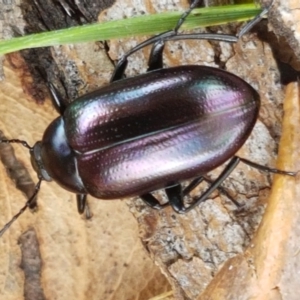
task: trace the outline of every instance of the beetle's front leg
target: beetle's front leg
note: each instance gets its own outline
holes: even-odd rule
[[[59,92],[55,87],[53,84],[48,82],[47,84],[50,92],[51,96],[52,103],[56,110],[60,115],[64,115],[63,114],[66,108],[66,104],[63,98]]]
[[[78,213],[81,214],[85,211],[86,219],[90,219],[91,217],[91,213],[88,204],[87,199],[87,195],[85,194],[76,194],[77,205]]]
[[[87,196],[86,194],[76,194],[77,205],[78,213],[81,214],[85,211],[86,206]]]

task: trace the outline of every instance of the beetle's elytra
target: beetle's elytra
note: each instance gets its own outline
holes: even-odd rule
[[[33,167],[37,172],[39,179],[35,192],[20,211],[0,232],[0,237],[27,207],[32,203],[39,189],[42,180],[49,181],[53,179],[64,188],[77,194],[78,211],[83,212],[87,193],[102,199],[111,199],[130,196],[138,196],[153,208],[161,208],[166,205],[171,205],[176,212],[184,213],[206,199],[224,180],[241,160],[254,167],[272,172],[294,176],[295,173],[271,169],[234,156],[236,152],[244,143],[250,134],[258,116],[260,101],[258,94],[250,85],[240,78],[225,71],[213,68],[193,65],[162,69],[162,55],[165,41],[181,39],[200,39],[207,38],[206,34],[178,35],[178,30],[186,18],[199,1],[195,0],[188,11],[184,13],[173,30],[151,38],[132,49],[118,62],[109,85],[79,98],[66,107],[56,89],[49,82],[54,104],[61,116],[54,120],[45,131],[42,141],[36,143],[34,147],[28,146],[26,142],[18,140],[1,140],[2,143],[21,143],[30,150]],[[149,63],[149,72],[132,78],[122,79],[129,55],[140,49],[153,43]],[[205,174],[230,159],[230,161],[219,176],[204,193],[188,207],[184,206],[183,197],[202,181],[206,179]],[[165,189],[169,202],[162,206],[151,192],[161,188]],[[212,39],[233,42],[239,38],[232,36],[215,34],[208,37]],[[268,9],[241,30],[243,34],[251,29]],[[180,182],[185,179],[195,179],[182,191]]]
[[[188,179],[205,174],[223,163],[237,151],[248,137],[257,119],[260,102],[257,92],[248,84],[237,76],[221,70],[202,66],[182,66],[166,69],[162,69],[131,78],[117,81],[101,89],[78,98],[67,107],[63,115],[50,124],[44,135],[41,145],[41,157],[46,171],[58,183],[72,192],[90,194],[98,198],[109,199],[140,195]],[[69,178],[75,178],[72,183]]]

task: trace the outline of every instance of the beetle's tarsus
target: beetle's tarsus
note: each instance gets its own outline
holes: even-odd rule
[[[245,164],[257,169],[261,170],[262,171],[277,174],[285,175],[294,177],[299,173],[297,172],[287,171],[281,170],[274,168],[272,168],[256,163],[244,158],[239,158],[241,162],[245,163]]]
[[[272,0],[271,4],[266,8],[262,10],[262,12],[249,22],[243,27],[237,36],[239,38],[240,38],[251,30],[256,24],[260,22],[263,18],[269,11],[272,6],[273,6],[274,0]]]

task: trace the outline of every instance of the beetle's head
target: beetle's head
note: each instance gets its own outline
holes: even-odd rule
[[[39,180],[35,187],[35,190],[33,194],[28,200],[24,206],[0,231],[0,237],[23,212],[34,203],[40,188],[41,183],[43,180],[48,181],[54,180],[64,188],[72,192],[79,194],[86,194],[86,191],[78,172],[77,167],[76,157],[73,150],[68,144],[63,125],[63,120],[60,116],[52,122],[46,130],[42,141],[36,142],[33,147],[29,146],[26,141],[15,139],[8,140],[4,139],[0,139],[0,143],[4,143],[8,144],[13,143],[18,143],[29,149],[31,157],[31,163],[38,176]]]

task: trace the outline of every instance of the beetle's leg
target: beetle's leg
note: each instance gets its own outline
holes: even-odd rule
[[[233,203],[239,208],[244,206],[244,204],[241,204],[238,202],[233,198],[228,190],[221,186],[220,186],[217,188],[220,193],[224,195]],[[211,184],[215,181],[211,179],[205,176],[204,175],[204,179],[207,183]]]
[[[155,43],[153,46],[149,57],[148,66],[147,72],[163,68],[163,54],[164,46],[165,44],[163,40],[160,41]]]
[[[85,211],[86,205],[87,195],[85,194],[76,194],[77,205],[78,213],[81,214]]]
[[[194,0],[191,4],[189,9],[185,12],[184,12],[173,30],[168,31],[153,37],[141,43],[126,53],[118,62],[116,66],[112,76],[109,82],[113,82],[122,79],[128,62],[127,58],[134,53],[139,50],[149,45],[154,44],[151,53],[148,65],[149,65],[148,71],[162,68],[162,54],[164,46],[164,40],[169,36],[176,36],[179,29],[193,9],[198,5],[201,0]]]
[[[177,34],[176,30],[180,27],[187,16],[181,18],[178,22],[174,30],[171,30],[150,38],[147,40],[139,44],[126,53],[118,62],[116,66],[110,81],[111,82],[119,80],[123,77],[127,64],[127,58],[134,53],[139,50],[147,46],[155,43],[159,43],[160,41],[181,40],[187,39],[212,40],[230,42],[232,43],[237,42],[240,37],[251,30],[255,24],[257,24],[270,9],[273,4],[274,0],[273,0],[269,6],[265,9],[255,18],[243,27],[238,36],[233,35],[219,34],[209,34],[205,33],[193,34]],[[191,5],[198,4],[199,0],[195,0]],[[192,9],[190,9],[186,12],[190,13]],[[186,14],[184,12],[183,16]]]
[[[66,103],[60,93],[50,81],[49,83],[47,72],[43,69],[39,67],[36,67],[35,69],[46,82],[48,88],[50,92],[51,98],[52,103],[57,112],[61,115],[63,114],[66,107],[68,103]]]
[[[141,43],[136,46],[123,55],[116,65],[113,73],[111,77],[110,82],[113,82],[122,79],[123,76],[128,62],[128,57],[139,50],[142,49],[147,46],[155,43],[165,39],[165,37],[171,36],[175,34],[174,33],[172,29],[171,31],[165,32],[156,36],[152,37]]]
[[[222,183],[230,174],[235,168],[240,161],[240,158],[235,156],[234,156],[226,166],[222,172],[216,180],[214,180],[210,187],[197,199],[187,208],[182,212],[186,212],[189,211],[199,204],[207,199],[211,193],[219,187]]]
[[[165,41],[174,40],[194,39],[207,40],[224,41],[234,43],[238,41],[238,37],[233,35],[221,34],[209,34],[205,33],[193,34],[177,34],[172,30],[158,35],[151,38],[139,44],[133,48],[125,54],[123,56],[118,62],[111,77],[110,82],[113,82],[122,79],[125,70],[127,65],[127,58],[134,53],[147,46],[163,40]]]
[[[192,181],[190,183],[183,191],[183,195],[185,196],[187,195],[200,184],[204,181],[205,181],[210,184],[212,184],[214,181],[208,177],[206,176],[201,176],[197,178],[196,178]],[[221,186],[220,186],[217,188],[220,193],[221,193],[231,200],[237,207],[239,207],[243,206],[234,199],[226,189]]]
[[[249,22],[242,28],[238,35],[238,39],[246,33],[250,31],[256,24],[260,22],[263,18],[269,11],[272,6],[273,6],[274,0],[272,0],[269,6],[263,9],[262,12]]]
[[[296,176],[297,174],[297,172],[285,171],[273,168],[267,167],[263,165],[261,165],[257,163],[250,161],[244,158],[240,158],[239,156],[239,160],[244,163],[252,167],[263,171],[266,172],[291,176]]]
[[[225,194],[236,206],[241,207],[241,205],[233,199],[227,191],[223,188],[219,186],[226,178],[239,162],[242,162],[252,167],[263,171],[272,173],[285,175],[290,176],[296,176],[298,172],[285,171],[273,168],[270,168],[256,163],[248,160],[244,158],[242,158],[235,156],[226,167],[219,177],[213,182],[207,178],[203,177],[204,180],[212,183],[210,189],[215,185],[217,184],[217,187],[221,193]],[[188,211],[206,199],[210,193],[207,195],[205,194],[209,192],[209,188],[198,200],[185,210]],[[225,170],[228,168],[228,171]]]
[[[151,51],[148,63],[148,67],[147,71],[150,71],[159,69],[163,68],[163,53],[165,42],[165,37],[161,36],[159,41],[155,42],[151,50]],[[178,21],[173,31],[172,35],[177,35],[178,31],[188,16],[195,7],[198,6],[199,2],[202,2],[199,0],[194,0],[191,4],[190,8],[185,12],[183,13],[181,17]]]
[[[183,194],[184,196],[187,195],[200,184],[205,180],[203,176],[200,176],[200,177],[193,179],[187,187],[183,190]]]
[[[90,209],[89,202],[86,202],[85,209],[85,215],[86,219],[91,219],[92,217],[91,210]]]
[[[78,213],[81,214],[85,211],[86,219],[90,219],[92,217],[91,214],[87,200],[87,195],[85,194],[78,194],[76,195],[77,203]]]
[[[194,39],[198,39],[203,40],[201,39],[212,40],[229,42],[234,43],[232,42],[237,42],[240,38],[251,30],[256,24],[262,20],[264,16],[268,13],[274,2],[274,0],[272,0],[271,4],[266,8],[258,15],[244,26],[241,30],[237,36],[232,35],[220,34],[209,34],[205,33],[193,34],[178,34],[173,36],[169,36],[165,38],[165,41],[177,40]]]
[[[173,186],[165,189],[167,195],[169,200],[170,201],[164,204],[160,204],[156,197],[149,193],[141,195],[140,194],[140,198],[149,206],[154,209],[161,209],[171,204],[175,211],[180,212],[184,212],[183,201],[183,196],[187,195],[202,182],[205,181],[208,183],[213,183],[213,181],[205,177],[202,176],[195,179],[182,191],[181,186],[179,185]],[[232,197],[225,189],[219,186],[217,189],[223,194],[227,196],[238,208],[242,206],[236,201]]]
[[[181,186],[177,185],[166,189],[166,192],[168,196],[170,204],[177,213],[184,213],[189,211],[202,202],[203,202],[208,198],[211,193],[217,189],[220,185],[230,174],[235,168],[239,162],[240,161],[239,157],[233,157],[223,171],[219,176],[203,194],[197,199],[188,207],[184,207],[183,198],[183,194],[181,190]]]
[[[226,195],[236,206],[240,207],[241,205],[231,197],[229,193],[223,188],[219,185],[228,177],[231,172],[240,161],[254,168],[267,172],[291,176],[296,176],[298,172],[294,172],[279,170],[274,168],[270,168],[256,163],[248,160],[244,158],[237,157],[235,156],[226,167],[219,177],[214,181],[212,181],[204,176],[199,177],[195,179],[184,189],[183,194],[184,196],[191,192],[195,188],[204,180],[207,182],[212,184],[210,188],[198,199],[186,209],[182,205],[183,210],[179,212],[184,212],[188,211],[200,203],[206,200],[206,199],[216,188],[222,193]]]
[[[180,184],[165,189],[167,195],[169,200],[169,202],[173,209],[177,212],[185,212],[185,209],[183,201],[183,197],[188,194],[206,179],[202,176],[201,176],[197,178],[196,178],[190,182],[190,183],[182,192],[182,188]]]
[[[58,90],[56,89],[54,85],[48,82],[47,84],[51,95],[52,96],[51,98],[53,105],[58,113],[61,115],[64,113],[66,106],[62,97]]]
[[[171,205],[176,212],[180,213],[184,213],[188,211],[201,202],[205,201],[208,196],[216,189],[217,189],[223,194],[227,196],[238,208],[242,206],[234,199],[231,196],[226,190],[219,185],[226,179],[236,166],[239,162],[240,158],[236,156],[227,166],[217,180],[213,181],[203,176],[198,177],[191,181],[189,185],[183,190],[180,184],[175,185],[165,189],[169,202],[162,205],[151,193],[149,193],[139,196],[146,204],[155,209],[161,209],[167,205]],[[183,197],[187,195],[200,184],[204,181],[213,185],[214,185],[213,189],[212,186],[197,200],[189,208],[184,208]],[[205,193],[206,193],[206,197],[202,198]],[[219,179],[221,181],[216,183]]]
[[[151,194],[151,193],[148,193],[138,196],[149,206],[154,209],[161,209],[169,205],[169,203],[161,204],[159,202],[156,198],[156,197]]]
[[[169,202],[169,203],[172,207],[177,213],[184,213],[185,211],[185,209],[183,199],[183,193],[181,184],[177,184],[177,185],[166,188],[165,191],[167,195]]]

